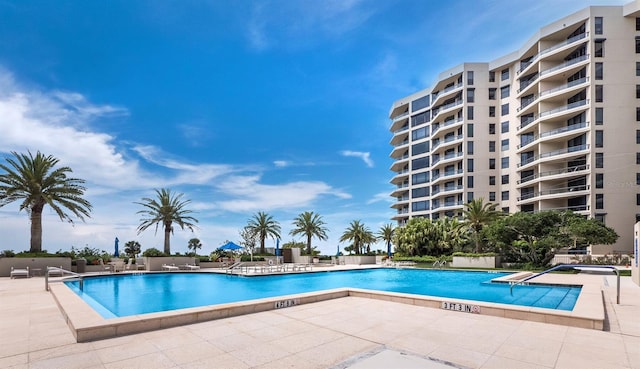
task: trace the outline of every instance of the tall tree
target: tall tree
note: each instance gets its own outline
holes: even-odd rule
[[[185,208],[190,204],[191,200],[182,200],[184,194],[180,193],[172,193],[170,189],[163,189],[156,190],[157,199],[143,198],[141,202],[136,202],[136,204],[142,205],[144,209],[136,213],[144,215],[138,228],[138,234],[139,234],[155,224],[155,232],[157,233],[158,227],[162,225],[164,232],[164,253],[170,256],[170,237],[173,232],[173,223],[177,223],[183,231],[186,227],[193,232],[195,225],[199,220],[190,215],[194,212]]]
[[[279,222],[275,221],[272,216],[263,212],[259,212],[255,214],[249,220],[247,226],[248,229],[258,235],[258,239],[260,240],[260,253],[263,254],[265,253],[265,239],[269,237],[275,239],[280,238],[280,232],[281,230]]]
[[[298,215],[293,221],[294,228],[290,232],[291,236],[303,235],[306,237],[307,253],[308,255],[312,255],[312,251],[311,242],[313,237],[323,240],[327,240],[327,232],[328,230],[325,226],[326,223],[322,220],[322,216],[313,212],[306,211]]]
[[[253,254],[257,240],[257,234],[254,232],[248,226],[244,226],[239,232],[240,237],[242,241],[241,240],[240,244],[245,247],[246,250]]]
[[[129,241],[125,243],[124,253],[125,252],[128,256],[136,258],[135,257],[141,252],[141,246],[139,242],[135,241]]]
[[[201,249],[202,248],[202,244],[201,241],[197,238],[193,238],[188,241],[188,245],[187,246],[189,250],[192,250],[193,254],[196,255],[197,255],[197,249]]]
[[[474,237],[475,249],[476,253],[480,252],[480,239],[482,228],[489,224],[503,215],[504,214],[496,210],[498,204],[492,203],[484,203],[483,197],[482,198],[474,199],[464,205],[463,215]]]
[[[50,155],[46,156],[38,151],[34,157],[31,153],[21,154],[12,151],[13,158],[6,158],[8,165],[0,164],[0,168],[6,173],[0,175],[0,207],[22,199],[19,210],[25,210],[30,217],[31,223],[30,252],[42,252],[42,215],[45,205],[49,205],[63,221],[74,222],[66,211],[73,213],[76,217],[83,221],[85,216],[90,218],[91,204],[82,197],[87,189],[82,185],[86,182],[81,179],[67,177],[67,173],[72,173],[71,168],[67,167],[54,168],[60,160]]]
[[[391,244],[393,239],[395,228],[392,224],[386,224],[380,228],[378,232],[378,239],[384,241],[386,246],[387,246],[387,252],[390,257],[391,253]]]
[[[356,254],[361,254],[363,246],[374,242],[375,238],[372,232],[362,223],[358,220],[355,220],[350,223],[349,227],[345,230],[340,239],[340,242],[344,242],[351,241],[353,246]]]

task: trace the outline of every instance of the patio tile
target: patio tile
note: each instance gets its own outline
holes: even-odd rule
[[[210,343],[208,342],[196,342],[194,343],[190,343],[169,349],[165,349],[161,352],[175,363],[178,365],[186,364],[218,356],[224,354],[224,352]]]
[[[189,363],[181,366],[182,369],[209,369],[213,368],[228,369],[246,369],[250,368],[247,364],[233,356],[229,354],[222,354],[220,355],[216,355],[209,358]]]

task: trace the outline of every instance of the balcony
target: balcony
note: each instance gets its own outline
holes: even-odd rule
[[[589,127],[589,122],[580,122],[582,123],[578,123],[567,126],[544,132],[539,135],[539,138],[551,137],[552,136],[559,135],[564,133],[573,131],[578,130]]]
[[[464,122],[462,118],[459,118],[451,120],[445,121],[443,123],[439,124],[437,123],[432,125],[432,130],[431,134],[432,138],[440,129],[448,128],[458,123]]]
[[[392,121],[394,123],[408,117],[409,115],[409,111],[402,113],[393,118]]]
[[[439,194],[449,193],[452,192],[456,191],[460,191],[464,189],[464,187],[460,185],[455,185],[457,186],[446,186],[442,189],[437,190],[432,192],[431,195],[433,197]]]
[[[567,174],[569,173],[577,175],[583,175],[583,171],[589,170],[589,164],[583,164],[585,165],[580,165],[562,169],[547,171],[525,177],[517,181],[517,184],[523,184],[534,180],[540,178],[552,176],[559,176],[563,174]]]
[[[539,59],[540,54],[536,54],[538,55],[533,56],[529,61],[525,63],[521,63],[520,69],[517,72],[518,75],[525,71],[528,68]]]
[[[451,136],[446,138],[442,140],[439,140],[438,143],[433,146],[431,150],[432,153],[436,151],[438,148],[442,148],[449,145],[449,144],[454,143],[463,139],[465,137],[462,135],[459,135],[455,136]]]
[[[577,212],[589,212],[591,206],[587,205],[573,205],[575,206],[557,207],[552,208],[540,209],[533,212],[536,213],[542,211],[548,211],[552,210],[561,211],[568,211],[566,210]]]
[[[584,33],[579,34],[563,41],[559,43],[545,49],[539,52],[538,56],[543,56],[552,52],[552,51],[557,50],[565,46],[569,45],[586,38],[589,34],[588,32],[584,32]]]
[[[585,83],[589,81],[589,77],[585,77],[567,83],[551,89],[540,92],[539,96],[542,97],[567,89]]]
[[[442,203],[444,204],[433,205],[430,210],[438,210],[436,209],[445,210],[450,210],[447,208],[455,208],[460,207],[464,205],[464,201],[451,201],[447,202]]]
[[[535,115],[532,117],[531,117],[524,119],[521,120],[521,124],[515,129],[518,131],[519,131],[534,122],[535,122],[538,117]]]
[[[436,165],[437,164],[441,164],[451,159],[458,158],[463,156],[463,152],[457,152],[459,153],[449,154],[445,155],[443,158],[439,158],[433,161],[431,165],[432,167]]]
[[[523,101],[522,102],[521,106],[517,108],[517,112],[519,112],[526,108],[526,107],[530,105],[537,100],[538,96],[539,95],[534,95],[534,96],[530,98]]]
[[[589,54],[585,55],[583,55],[567,61],[555,66],[545,70],[541,71],[540,74],[541,77],[545,76],[554,72],[571,66],[589,59]]]
[[[437,100],[443,97],[449,93],[453,91],[462,87],[463,87],[463,83],[459,83],[454,85],[447,87],[442,90],[437,92],[436,94],[432,94],[432,105],[436,105],[434,104],[437,103]]]
[[[563,197],[561,195],[569,195],[573,196],[582,195],[576,193],[582,191],[587,191],[590,189],[590,185],[579,185],[577,186],[571,186],[567,187],[550,189],[537,192],[529,193],[522,196],[518,197],[518,201],[522,201],[531,199],[550,195],[554,195],[553,198]]]
[[[574,153],[586,150],[588,150],[590,145],[586,144],[587,145],[579,145],[561,149],[548,152],[535,156],[526,159],[517,164],[517,167],[523,167],[531,163],[540,159],[550,158],[566,154]]]
[[[536,74],[535,76],[527,80],[523,81],[521,81],[520,86],[520,87],[517,91],[518,94],[523,91],[538,79],[539,75],[540,74]]]
[[[460,99],[448,104],[442,105],[432,110],[432,119],[435,121],[437,119],[438,115],[444,111],[446,111],[459,106],[463,104],[463,99]]]
[[[554,114],[563,112],[589,104],[589,99],[585,99],[585,100],[576,101],[576,102],[565,105],[557,108],[542,112],[539,115],[540,118]]]
[[[398,129],[393,131],[394,136],[395,135],[409,130],[409,125],[406,125]]]
[[[443,174],[441,174],[433,175],[431,179],[431,184],[433,185],[443,180],[449,179],[452,177],[461,175],[465,172],[461,169],[457,170],[451,171],[447,171]]]

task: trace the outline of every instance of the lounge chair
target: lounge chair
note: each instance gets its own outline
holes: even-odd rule
[[[136,258],[136,266],[137,270],[146,270],[146,267],[144,263],[144,259],[142,258]]]
[[[199,270],[201,266],[195,265],[186,264],[184,265],[185,269],[190,270]]]
[[[129,258],[128,261],[125,266],[125,270],[131,270],[132,268],[132,266],[133,258]]]
[[[26,269],[18,268],[11,267],[10,278],[12,279],[18,277],[22,277],[29,278],[29,267],[26,267]]]
[[[106,271],[111,272],[112,270],[112,266],[110,265],[105,265],[103,259],[101,258],[99,258],[99,264],[105,272]]]
[[[163,271],[164,270],[170,271],[179,270],[179,269],[180,268],[174,265],[163,264],[162,267]]]

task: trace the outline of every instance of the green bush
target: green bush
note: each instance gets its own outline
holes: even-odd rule
[[[146,249],[142,254],[142,256],[147,257],[159,257],[166,256],[163,252],[155,248],[148,248],[150,249]]]
[[[497,256],[497,254],[495,253],[490,252],[488,253],[471,253],[459,252],[455,252],[451,255],[453,256],[470,257],[490,257]]]
[[[0,257],[15,257],[15,252],[12,251],[14,250],[5,250],[1,252],[0,253]]]
[[[251,255],[248,255],[245,254],[241,255],[241,261],[246,262],[252,261],[251,260]],[[253,257],[253,261],[263,261],[266,259],[263,257],[254,255]]]
[[[407,261],[419,263],[433,263],[436,261],[442,260],[443,259],[447,261],[452,261],[452,257],[450,256],[445,257],[427,256],[410,256],[412,257],[404,256],[394,256],[393,259],[394,262],[399,261]]]

